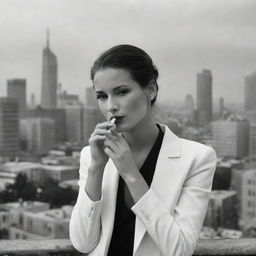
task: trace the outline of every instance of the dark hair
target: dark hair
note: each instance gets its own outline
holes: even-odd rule
[[[98,71],[105,68],[120,68],[129,71],[132,77],[142,88],[146,88],[152,81],[154,82],[158,92],[158,86],[157,81],[158,75],[158,71],[153,62],[151,58],[146,52],[139,48],[131,45],[118,45],[111,48],[100,55],[95,61],[91,70],[91,80],[93,80],[96,73]],[[155,103],[157,95],[151,100],[151,106]]]

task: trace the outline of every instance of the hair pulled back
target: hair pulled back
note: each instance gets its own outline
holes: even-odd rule
[[[107,68],[117,68],[124,69],[130,72],[131,77],[143,88],[147,88],[152,81],[155,85],[158,92],[158,86],[157,81],[158,75],[158,71],[153,62],[150,56],[143,50],[137,47],[130,45],[117,45],[102,53],[95,61],[91,69],[91,80],[93,80],[95,75],[97,71]],[[151,105],[155,104],[157,94],[151,101]]]

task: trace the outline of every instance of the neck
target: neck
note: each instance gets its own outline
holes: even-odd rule
[[[152,114],[148,115],[139,123],[136,126],[130,130],[124,133],[123,134],[126,140],[130,146],[132,151],[139,151],[145,148],[150,147],[152,146],[155,141],[157,137],[159,132],[154,120],[153,119]]]

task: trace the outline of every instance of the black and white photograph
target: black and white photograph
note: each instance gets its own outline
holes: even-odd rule
[[[256,0],[22,0],[0,0],[0,256],[50,255],[131,256],[256,255]]]

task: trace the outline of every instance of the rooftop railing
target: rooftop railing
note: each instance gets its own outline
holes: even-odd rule
[[[83,255],[75,250],[71,244],[70,240],[66,239],[54,239],[52,240],[0,240],[0,256],[78,256]],[[196,249],[194,255],[202,256],[219,255],[225,256],[238,255],[243,256],[252,255],[256,255],[256,238],[252,238],[248,239],[229,239],[207,240],[200,240]]]

